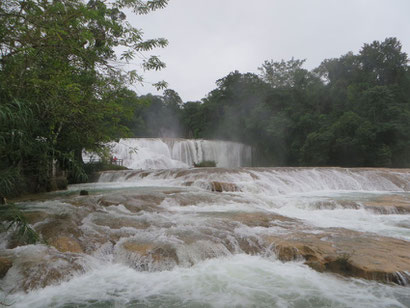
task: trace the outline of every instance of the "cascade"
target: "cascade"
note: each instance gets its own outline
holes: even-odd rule
[[[149,172],[133,170],[117,172],[105,172],[100,175],[99,182],[114,183],[126,182],[141,186],[150,185],[185,186],[187,182],[192,186],[204,189],[209,182],[235,183],[242,192],[264,194],[273,196],[280,195],[290,195],[299,193],[339,191],[375,191],[410,192],[410,173],[383,169],[376,169],[358,168],[354,169],[338,168],[278,168],[247,168],[233,169],[223,168],[207,170],[202,168],[190,170],[153,170]]]
[[[251,153],[251,147],[243,144],[229,141],[182,139],[161,138],[129,138],[125,139],[121,139],[117,142],[110,143],[111,151],[113,155],[123,160],[124,166],[133,169],[157,169],[184,168],[193,167],[195,163],[199,163],[206,160],[216,162],[217,167],[235,168],[250,165],[252,160]]]
[[[98,182],[70,185],[68,191],[48,193],[17,203],[30,224],[47,244],[23,245],[17,241],[13,228],[0,234],[0,303],[15,307],[273,307],[410,307],[408,288],[410,284],[410,169],[356,168],[260,168],[249,167],[227,168],[187,168],[195,162],[214,159],[221,166],[243,165],[250,161],[250,148],[244,145],[217,141],[173,139],[123,139],[112,145],[114,155],[124,160],[124,164],[137,170],[106,171],[101,173]],[[80,190],[87,190],[89,195],[81,195]]]

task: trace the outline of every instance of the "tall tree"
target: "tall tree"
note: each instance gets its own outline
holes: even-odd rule
[[[45,1],[40,0],[11,0],[0,2],[0,95],[3,111],[16,101],[22,104],[34,114],[37,138],[48,144],[47,160],[51,163],[55,158],[67,165],[75,164],[74,153],[79,154],[83,148],[96,148],[103,142],[119,135],[126,128],[121,125],[121,118],[126,118],[130,114],[117,98],[127,83],[141,81],[143,77],[136,71],[124,72],[118,61],[130,61],[142,52],[167,45],[167,41],[161,38],[144,40],[142,30],[135,28],[127,21],[125,11],[130,9],[139,15],[166,6],[167,0],[142,1],[138,0],[115,0],[111,1],[95,0],[84,1],[80,0]],[[141,69],[162,69],[165,65],[157,56],[149,56],[141,64]],[[114,50],[119,48],[124,51],[119,57]],[[163,86],[162,82],[156,86]],[[25,160],[32,159],[26,156]]]

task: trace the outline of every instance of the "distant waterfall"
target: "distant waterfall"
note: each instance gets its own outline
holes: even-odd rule
[[[112,148],[111,152],[118,158],[123,159],[124,166],[133,169],[155,169],[184,168],[191,167],[196,163],[207,160],[216,162],[217,167],[222,167],[233,168],[245,166],[250,166],[252,161],[252,154],[251,147],[240,143],[226,141],[183,139],[159,138],[128,138],[109,144]]]

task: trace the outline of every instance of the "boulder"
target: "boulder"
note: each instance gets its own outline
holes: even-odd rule
[[[375,237],[374,235],[341,229],[333,229],[332,232],[328,231],[317,234],[312,233],[296,232],[280,236],[265,236],[265,240],[269,243],[274,245],[277,258],[283,261],[304,260],[305,264],[320,272],[327,271],[347,276],[403,285],[409,284],[410,280],[410,247],[407,241],[385,237]]]
[[[211,191],[218,192],[239,192],[241,191],[236,184],[224,182],[212,181],[210,184]]]
[[[58,250],[62,252],[83,253],[83,250],[79,243],[76,239],[69,237],[63,236],[59,236],[50,240],[49,244],[53,246]]]
[[[363,205],[367,208],[379,213],[386,214],[395,214],[397,213],[402,214],[406,214],[410,213],[410,198],[402,196],[396,195],[392,195],[390,196],[381,196],[374,199],[370,201],[364,202]]]
[[[11,259],[4,257],[0,257],[0,279],[4,277],[7,273],[8,271],[12,266],[13,265]]]
[[[172,268],[179,263],[175,248],[168,245],[160,245],[153,243],[126,242],[121,246],[126,252],[126,261],[132,266],[139,270],[149,271],[166,270],[172,269]]]

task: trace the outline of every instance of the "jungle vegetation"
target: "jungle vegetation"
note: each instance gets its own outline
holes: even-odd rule
[[[138,95],[127,86],[144,80],[139,71],[126,71],[122,69],[124,63],[137,59],[140,54],[168,44],[166,39],[144,39],[142,31],[132,26],[127,20],[126,13],[144,14],[165,7],[167,0],[142,1],[138,0],[68,0],[54,1],[32,0],[0,1],[0,198],[26,191],[35,192],[54,189],[53,177],[56,173],[56,166],[74,182],[86,180],[81,154],[82,150],[102,151],[105,142],[124,137],[178,137],[232,140],[253,145],[256,166],[339,166],[410,167],[410,73],[407,55],[396,37],[364,44],[357,54],[350,52],[337,58],[324,60],[317,68],[310,70],[303,68],[305,60],[293,59],[286,61],[266,60],[258,70],[258,74],[235,71],[216,81],[216,88],[198,102],[183,102],[177,92],[171,89],[165,90],[163,95]],[[143,56],[140,69],[162,69],[165,65],[157,56]],[[155,85],[160,88],[167,86],[164,81]]]
[[[166,66],[157,56],[150,56],[145,53],[156,47],[167,46],[167,39],[144,39],[142,30],[132,26],[127,19],[126,13],[143,14],[162,8],[167,4],[167,0],[115,0],[111,1],[95,0],[63,0],[55,1],[33,0],[9,0],[0,2],[0,197],[27,191],[35,192],[54,189],[52,180],[57,168],[67,172],[73,182],[86,180],[80,153],[84,149],[99,151],[103,143],[129,134],[129,129],[121,123],[130,118],[135,107],[129,105],[127,84],[143,81],[139,71],[123,71],[123,64],[142,56],[140,71],[152,69],[157,70]],[[160,88],[166,86],[163,81],[154,85]]]
[[[232,140],[252,145],[255,151],[254,165],[267,166],[327,166],[360,167],[410,167],[410,73],[407,54],[403,52],[400,41],[396,38],[387,38],[364,45],[357,54],[350,52],[337,58],[324,60],[317,68],[310,70],[303,68],[304,60],[291,59],[287,61],[266,60],[258,70],[260,74],[232,72],[216,82],[216,88],[200,101],[183,103],[175,91],[167,90],[164,96],[147,95],[133,98],[141,103],[134,110],[133,120],[126,124],[136,136],[162,136]]]

